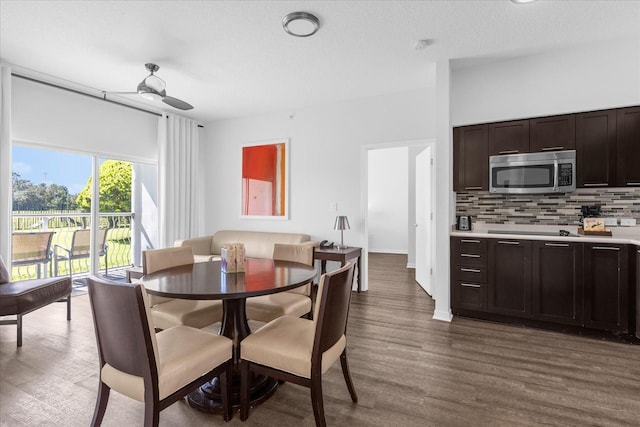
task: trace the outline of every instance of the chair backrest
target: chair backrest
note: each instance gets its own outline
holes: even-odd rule
[[[87,280],[88,284],[88,292],[92,311],[101,367],[106,363],[123,372],[157,382],[158,351],[153,323],[147,310],[146,292],[140,283],[131,284],[108,281],[91,275]]]
[[[314,259],[313,258],[313,246],[309,245],[291,244],[280,244],[274,244],[273,255],[273,260],[281,260],[301,263],[306,265],[313,266]],[[308,296],[311,296],[311,285],[307,283],[307,285],[296,288],[287,292],[293,292]]]
[[[316,328],[312,358],[320,361],[323,353],[337,342],[346,332],[347,323],[352,290],[353,282],[354,264],[351,261],[340,269],[322,275],[320,282],[317,296],[316,307],[313,320]]]
[[[188,246],[182,247],[172,247],[168,248],[143,251],[143,273],[144,275],[153,273],[157,271],[179,266],[193,264],[194,262],[194,257],[192,248]]]
[[[74,231],[71,242],[70,257],[89,256],[90,252],[90,229],[80,229]],[[98,251],[100,255],[104,255],[108,228],[100,228],[98,231]]]
[[[12,262],[17,263],[42,262],[50,259],[52,239],[54,232],[35,232],[33,233],[13,233],[12,238]]]

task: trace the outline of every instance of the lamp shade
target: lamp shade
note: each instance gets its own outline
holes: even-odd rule
[[[350,229],[350,226],[348,221],[347,216],[337,216],[334,225],[334,229],[337,230],[343,230]]]

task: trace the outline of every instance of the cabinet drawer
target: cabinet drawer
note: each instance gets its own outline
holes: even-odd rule
[[[487,254],[487,240],[478,238],[468,237],[456,237],[453,242],[454,244],[454,253],[459,254]],[[458,259],[460,257],[457,256],[454,258]]]
[[[454,252],[455,259],[452,260],[453,263],[457,265],[473,266],[486,268],[487,264],[487,253],[478,252],[470,251],[466,252],[462,251],[463,252]]]
[[[487,303],[487,289],[485,284],[461,281],[457,281],[453,283],[452,294],[452,306],[456,309],[464,309],[485,311]]]
[[[470,282],[475,283],[487,283],[487,271],[486,267],[482,266],[460,265],[456,265],[454,268],[454,279],[460,281]]]

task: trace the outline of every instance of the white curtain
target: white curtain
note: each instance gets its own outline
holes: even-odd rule
[[[0,256],[9,264],[11,260],[12,206],[12,197],[11,193],[12,183],[11,144],[11,69],[8,65],[0,64]]]
[[[199,131],[196,122],[179,116],[163,114],[159,119],[158,142],[159,151],[158,164],[159,243],[161,247],[172,247],[175,240],[197,236],[200,231],[199,217],[198,172]]]

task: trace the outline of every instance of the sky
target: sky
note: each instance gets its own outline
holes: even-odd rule
[[[16,146],[14,144],[12,154],[12,172],[18,173],[22,179],[26,179],[37,185],[41,183],[62,185],[67,187],[70,194],[78,194],[86,185],[87,181],[91,174],[92,164],[92,156],[82,155],[62,152]]]

